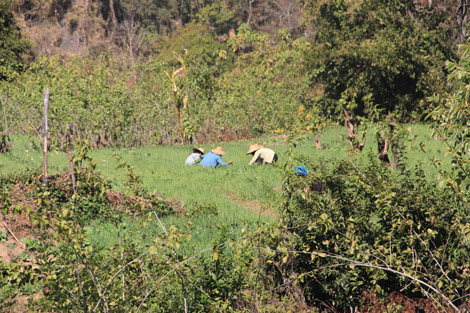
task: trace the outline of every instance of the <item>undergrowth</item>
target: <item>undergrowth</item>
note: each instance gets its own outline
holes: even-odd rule
[[[72,171],[49,177],[47,186],[38,171],[2,177],[0,209],[7,215],[27,213],[41,233],[41,241],[26,241],[29,255],[18,258],[24,262],[32,260],[35,266],[2,263],[1,301],[4,308],[13,308],[19,295],[42,289],[40,300],[29,303],[31,310],[62,311],[208,312],[253,312],[345,310],[388,308],[400,307],[393,299],[403,299],[405,305],[416,309],[420,306],[435,311],[466,311],[468,304],[469,272],[465,262],[468,257],[468,209],[464,198],[449,188],[442,188],[428,181],[420,167],[406,166],[394,171],[380,165],[372,151],[365,152],[366,158],[351,157],[345,160],[327,160],[299,154],[292,143],[290,149],[281,154],[282,162],[273,167],[253,167],[250,184],[260,183],[261,188],[250,195],[266,194],[259,200],[280,210],[280,219],[262,219],[259,211],[256,219],[245,220],[231,216],[212,198],[183,204],[163,199],[161,192],[149,192],[145,180],[120,152],[114,154],[122,184],[111,181],[100,175],[86,145],[75,149]],[[186,169],[198,179],[205,175],[216,183],[209,188],[228,182],[228,191],[247,177],[241,174],[249,168],[241,166],[215,170],[193,167]],[[274,193],[269,181],[261,176],[276,171],[282,178],[282,189]],[[308,177],[298,176],[293,169],[302,164],[310,171]],[[229,146],[226,151],[235,151],[237,147]],[[119,191],[111,189],[117,185],[121,186]],[[413,307],[411,299],[419,299]],[[203,247],[200,238],[206,238]]]

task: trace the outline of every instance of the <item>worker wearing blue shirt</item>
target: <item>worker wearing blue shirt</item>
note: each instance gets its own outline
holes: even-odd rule
[[[209,153],[202,155],[202,159],[200,163],[199,164],[205,167],[210,167],[215,168],[219,165],[221,166],[225,166],[231,164],[232,164],[232,160],[231,160],[227,163],[222,160],[221,156],[227,154],[222,150],[224,149],[220,146],[210,151]]]

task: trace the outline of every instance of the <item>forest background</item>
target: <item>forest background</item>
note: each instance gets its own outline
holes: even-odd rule
[[[437,312],[468,312],[470,289],[468,264],[470,235],[469,204],[469,50],[467,44],[468,1],[354,0],[244,0],[40,1],[0,0],[0,152],[11,152],[11,139],[21,141],[25,135],[45,137],[43,103],[49,102],[49,150],[67,152],[69,171],[48,180],[36,170],[0,177],[0,206],[5,221],[14,222],[20,214],[26,214],[30,227],[38,227],[40,241],[28,245],[40,266],[0,263],[2,304],[15,306],[19,290],[44,288],[38,306],[50,311],[173,311],[262,312],[294,310],[314,312],[359,310],[394,311],[408,307]],[[215,217],[222,208],[209,203],[196,203],[184,208],[148,191],[132,166],[119,155],[139,146],[195,144],[202,145],[263,136],[270,142],[282,141],[284,159],[278,166],[245,170],[241,167],[207,173],[195,168],[177,169],[208,181],[236,176],[250,185],[267,171],[282,181],[279,191],[266,184],[251,191],[276,210],[276,222],[229,220]],[[434,129],[435,141],[447,151],[446,160],[431,159],[440,181],[427,177],[418,164],[407,163],[406,144],[411,133],[403,124],[425,122]],[[294,147],[304,139],[317,140],[315,148],[320,149],[319,135],[344,123],[350,145],[348,158],[324,162],[300,155]],[[116,192],[105,178],[97,173],[89,148],[125,148],[114,154],[118,171],[125,172],[124,193]],[[205,250],[192,251],[191,230],[210,229],[212,237],[203,242]],[[366,130],[369,142],[377,140],[379,159],[374,152],[355,158],[364,147]],[[302,179],[291,170],[303,163],[311,173]],[[170,157],[182,154],[178,147],[160,147]],[[112,234],[114,241],[104,243],[95,237],[102,232]],[[159,216],[178,221],[166,229]],[[14,161],[24,157],[23,150],[9,154]],[[138,152],[147,164],[154,152]],[[40,150],[33,138],[25,149]],[[242,156],[244,147],[228,147]],[[427,145],[419,144],[419,150],[426,154]],[[177,278],[161,284],[170,275]]]
[[[399,122],[423,121],[435,105],[426,99],[438,94],[443,98],[451,91],[447,78],[446,62],[458,60],[458,46],[466,37],[467,6],[465,1],[336,1],[290,0],[268,1],[259,0],[209,1],[202,0],[138,1],[18,1],[2,0],[0,6],[2,25],[0,71],[0,97],[3,113],[0,129],[2,133],[41,134],[42,98],[46,87],[50,89],[50,129],[57,144],[63,146],[66,135],[89,139],[93,146],[136,146],[160,143],[203,143],[252,137],[264,134],[296,131],[315,132],[330,122],[344,121],[344,110],[356,117],[355,124],[361,124],[361,118],[377,122],[390,115]]]

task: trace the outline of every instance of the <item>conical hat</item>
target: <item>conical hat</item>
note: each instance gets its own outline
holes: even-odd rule
[[[219,146],[219,147],[216,148],[210,151],[218,155],[223,155],[227,154],[223,151],[223,148]]]
[[[264,147],[262,145],[254,144],[252,145],[250,145],[248,152],[245,154],[249,154],[254,152]]]
[[[194,147],[193,150],[193,152],[197,153],[198,152],[202,153],[203,155],[205,152],[203,148]]]

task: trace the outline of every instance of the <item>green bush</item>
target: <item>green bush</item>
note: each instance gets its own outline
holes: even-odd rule
[[[187,216],[192,217],[201,217],[217,216],[218,212],[216,206],[213,204],[207,203],[209,204],[203,204],[195,203],[191,208],[186,214]]]
[[[27,249],[30,250],[37,250],[40,244],[41,243],[37,240],[29,237],[24,237],[19,241],[25,244]]]
[[[422,171],[418,168],[398,173],[381,166],[372,154],[368,162],[347,160],[325,166],[328,162],[324,159],[314,163],[303,157],[293,159],[286,164],[284,173],[282,217],[284,228],[288,230],[288,242],[283,242],[285,252],[276,260],[282,264],[287,263],[281,277],[295,277],[300,285],[307,303],[314,304],[329,303],[337,309],[358,306],[364,292],[374,292],[380,295],[387,295],[395,291],[411,297],[427,297],[434,300],[444,309],[455,308],[463,305],[470,290],[470,277],[466,263],[469,256],[468,234],[470,233],[469,208],[451,189],[442,189],[424,179]],[[307,177],[297,176],[292,169],[302,163],[310,171]]]

